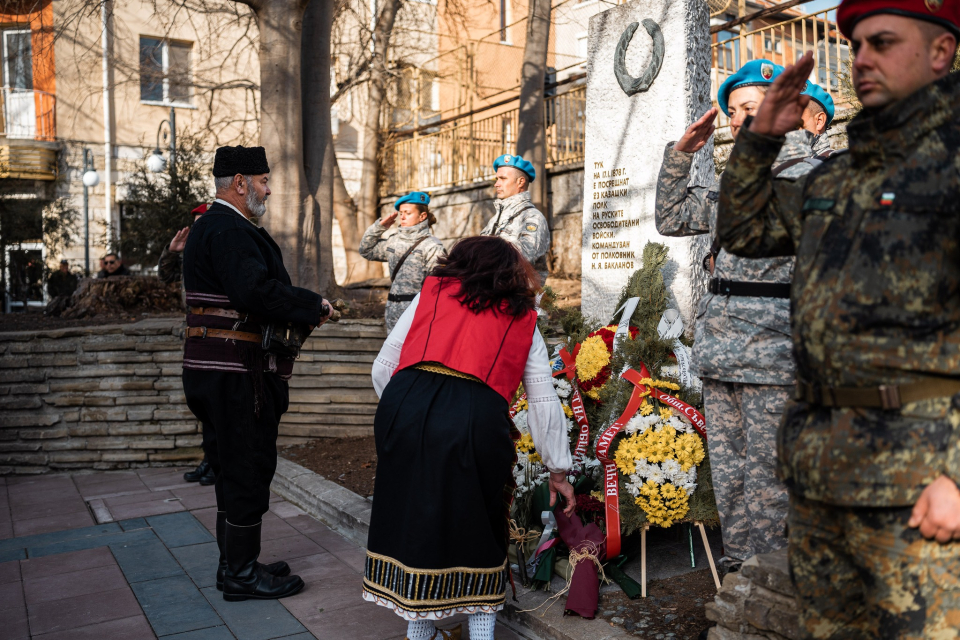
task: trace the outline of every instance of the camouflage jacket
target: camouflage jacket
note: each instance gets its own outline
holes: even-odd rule
[[[178,252],[170,251],[169,246],[164,246],[158,265],[158,276],[160,280],[166,283],[171,283],[182,279],[182,252]]]
[[[768,167],[784,141],[743,130],[729,161],[721,188],[719,232],[725,250],[750,257],[796,255],[797,264],[792,287],[792,329],[799,376],[807,382],[828,386],[870,387],[960,376],[960,74],[953,74],[880,111],[859,113],[848,125],[849,152],[833,156],[808,176],[795,181],[772,181]],[[835,409],[799,402],[788,404],[779,437],[780,473],[788,485],[808,498],[846,505],[896,506],[913,504],[924,487],[941,473],[960,481],[960,416],[948,397],[905,404],[899,412],[845,407]]]
[[[694,358],[703,377],[730,382],[757,384],[789,385],[795,381],[795,368],[791,354],[789,303],[786,299],[717,295],[707,292],[699,300],[695,330]],[[710,233],[711,241],[715,238],[719,186],[716,182],[706,187],[688,185],[693,155],[674,150],[671,142],[666,148],[657,186],[656,223],[658,231],[665,236],[686,236]],[[793,266],[793,258],[744,259],[722,251],[717,255],[713,277],[736,281],[790,283]],[[770,164],[777,167],[788,160],[811,157],[814,136],[806,131],[795,131],[788,136],[788,143]],[[809,172],[819,161],[796,163],[783,170],[779,177],[796,177]]]
[[[175,252],[170,250],[169,245],[165,245],[158,263],[158,278],[165,283],[181,282],[181,302],[186,309],[186,295],[182,280],[182,252]]]
[[[429,224],[425,221],[411,227],[403,227],[395,226],[395,233],[384,237],[389,228],[383,227],[377,220],[366,230],[360,242],[359,252],[366,260],[388,262],[390,273],[394,275],[390,290],[391,295],[412,296],[420,292],[424,279],[436,265],[438,258],[445,253],[444,247],[439,239],[432,235]],[[399,301],[388,301],[386,307],[386,323],[388,331],[392,330],[404,310],[410,305],[411,300]],[[411,246],[421,238],[425,238],[410,254],[401,267],[399,272],[394,274],[397,264]]]
[[[531,202],[530,192],[522,192],[495,202],[495,213],[482,230],[480,235],[493,235],[501,237],[516,246],[524,257],[534,265],[541,277],[541,285],[548,276],[546,256],[551,244],[550,230],[545,217]]]

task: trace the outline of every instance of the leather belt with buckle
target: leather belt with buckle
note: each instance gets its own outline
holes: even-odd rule
[[[798,380],[795,396],[796,400],[827,407],[878,408],[885,410],[898,410],[905,404],[922,400],[952,396],[960,392],[960,380],[934,378],[925,381],[900,385],[882,385],[875,387],[830,387],[811,384]]]
[[[259,343],[262,341],[262,335],[257,333],[237,331],[204,327],[190,327],[186,329],[186,337],[191,338],[216,338]]]
[[[188,313],[194,315],[209,315],[240,320],[244,322],[256,321],[251,318],[250,313],[241,312],[231,309],[227,309],[216,307],[190,307]]]

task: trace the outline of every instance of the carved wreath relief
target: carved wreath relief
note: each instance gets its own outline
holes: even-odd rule
[[[626,53],[634,34],[640,25],[636,22],[631,23],[622,34],[617,45],[614,58],[614,72],[621,89],[629,96],[648,90],[658,75],[661,68],[665,49],[663,35],[658,23],[650,19],[643,19],[642,24],[652,39],[653,45],[652,60],[639,78],[632,77],[627,71],[625,61]]]

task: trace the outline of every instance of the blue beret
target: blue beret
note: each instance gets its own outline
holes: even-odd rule
[[[527,175],[531,183],[536,179],[536,173],[532,164],[518,155],[514,155],[504,154],[495,159],[492,167],[496,170],[503,166],[513,167],[521,171]]]
[[[718,92],[718,102],[722,111],[729,116],[728,102],[730,93],[735,89],[748,86],[754,86],[769,85],[784,71],[784,67],[765,59],[748,61],[733,75],[728,78],[721,86]]]
[[[808,81],[802,94],[808,96],[822,107],[826,113],[828,126],[833,119],[835,114],[835,106],[832,97],[823,88],[818,85]]]
[[[407,203],[426,205],[430,204],[430,197],[426,192],[413,191],[401,197],[395,201],[395,210],[399,210],[400,206]]]

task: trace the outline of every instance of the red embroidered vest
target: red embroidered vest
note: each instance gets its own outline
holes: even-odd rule
[[[456,279],[429,277],[424,282],[412,325],[403,346],[397,371],[424,362],[435,362],[457,371],[474,376],[485,383],[510,402],[521,382],[533,338],[537,316],[534,310],[517,317],[491,310],[475,313],[464,307],[456,297],[461,284]]]

